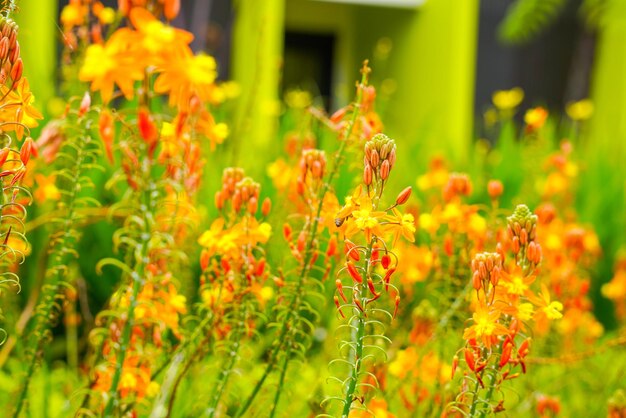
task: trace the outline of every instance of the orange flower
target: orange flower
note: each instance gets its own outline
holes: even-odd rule
[[[203,102],[209,101],[212,96],[212,92],[215,88],[214,82],[217,76],[215,59],[207,55],[192,55],[190,51],[182,51],[176,59],[172,59],[163,64],[158,70],[160,73],[155,82],[154,87],[155,91],[159,93],[169,94],[169,104],[172,106],[177,106],[181,111],[190,109],[192,100],[194,97]]]
[[[167,25],[157,19],[146,9],[139,7],[135,7],[130,12],[129,17],[132,25],[137,29],[139,46],[147,56],[145,57],[153,61],[156,65],[167,62],[173,53],[176,54],[180,51],[190,52],[188,46],[193,39],[193,35],[189,32]]]
[[[539,308],[535,313],[534,318],[537,321],[547,318],[553,320],[562,318],[563,303],[556,301],[551,301],[549,290],[543,283],[541,286],[541,291],[538,296],[532,295],[528,295],[529,300],[536,306]]]
[[[84,62],[79,72],[79,80],[84,81],[91,81],[91,91],[99,90],[103,100],[106,104],[112,97],[115,84],[119,87],[126,98],[132,98],[134,91],[134,82],[144,79],[144,66],[140,61],[135,47],[137,40],[136,34],[129,29],[124,28],[115,32],[105,44],[92,44],[87,49]]]
[[[43,119],[43,115],[32,105],[35,99],[30,89],[28,80],[25,78],[21,78],[15,87],[8,92],[6,86],[0,89],[0,93],[4,98],[0,107],[0,119],[5,122],[17,122],[15,123],[7,123],[2,126],[3,130],[8,131],[15,130],[17,138],[22,139],[24,132],[24,126],[30,128],[38,126],[37,120]]]
[[[385,232],[393,233],[394,237],[394,243],[396,243],[401,235],[409,242],[414,242],[416,229],[414,216],[411,213],[403,214],[394,208],[392,209],[393,215],[388,215],[384,218],[389,223],[385,223],[383,228]]]
[[[497,336],[508,334],[508,329],[503,325],[497,322],[500,316],[500,312],[496,310],[490,309],[487,306],[480,304],[473,316],[473,320],[474,324],[470,327],[465,329],[463,336],[465,340],[475,339],[476,340],[482,340],[483,344],[489,349],[494,342]]]

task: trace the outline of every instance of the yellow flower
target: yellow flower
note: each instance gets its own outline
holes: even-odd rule
[[[198,242],[201,246],[205,247],[210,250],[214,250],[214,249],[219,243],[220,237],[223,231],[225,222],[223,218],[217,218],[211,225],[209,229],[202,234],[198,240]]]
[[[132,24],[140,35],[139,42],[144,51],[151,55],[159,61],[166,61],[172,55],[179,51],[188,49],[187,45],[193,40],[193,35],[189,32],[167,25],[154,17],[146,8],[137,7],[132,9],[129,16]]]
[[[362,210],[358,210],[353,212],[353,216],[354,216],[357,227],[363,230],[367,228],[373,228],[378,225],[378,221],[376,217],[372,216],[372,212],[370,210],[364,209]]]
[[[285,103],[290,107],[296,109],[304,109],[310,106],[312,102],[311,94],[307,91],[299,90],[291,90],[286,93],[285,98]]]
[[[439,227],[439,223],[435,219],[433,215],[429,213],[424,213],[419,216],[419,228],[425,230],[431,234],[435,234]]]
[[[517,309],[517,315],[516,315],[520,321],[527,321],[531,319],[534,311],[534,306],[530,303],[520,303]]]
[[[466,340],[474,339],[481,340],[486,347],[490,347],[492,343],[493,337],[500,335],[505,335],[508,333],[508,329],[503,325],[497,322],[500,316],[500,312],[496,310],[490,309],[486,306],[480,304],[473,316],[473,320],[474,324],[470,327],[465,329],[463,337]]]
[[[64,7],[61,13],[60,19],[63,26],[66,30],[73,28],[75,26],[79,26],[83,24],[86,16],[88,12],[88,8],[87,6],[74,3],[75,4],[69,4]]]
[[[410,242],[414,242],[416,229],[415,224],[415,220],[412,214],[401,214],[395,207],[392,211],[394,215],[389,215],[384,219],[388,222],[384,226],[385,232],[390,232],[394,234],[394,243],[402,236]]]
[[[154,397],[158,394],[160,389],[160,385],[156,382],[155,381],[151,381],[147,388],[146,392],[146,396],[149,397]]]
[[[43,203],[50,200],[58,200],[61,196],[59,191],[55,184],[56,180],[56,175],[45,176],[41,174],[35,174],[35,182],[37,186],[34,192],[34,196],[35,200],[39,203]]]
[[[469,217],[468,226],[468,231],[478,236],[482,236],[486,233],[487,229],[487,222],[483,217],[476,213],[472,213]]]
[[[517,107],[522,101],[524,97],[524,93],[522,89],[518,87],[516,87],[510,90],[499,90],[495,92],[492,96],[492,100],[494,104],[498,109],[503,110],[511,110]]]
[[[79,80],[84,81],[91,81],[91,91],[99,91],[105,104],[112,98],[115,84],[119,87],[126,98],[132,98],[134,91],[134,82],[144,79],[144,66],[140,61],[136,51],[131,48],[137,39],[134,33],[126,27],[115,32],[105,44],[92,44],[87,49],[84,62],[79,72]]]
[[[360,209],[352,212],[354,219],[354,223],[356,227],[365,233],[366,239],[369,243],[371,240],[371,234],[380,235],[382,231],[378,219],[381,219],[386,213],[378,211],[373,211],[366,209]],[[369,205],[365,206],[368,207]]]
[[[535,314],[535,320],[541,320],[542,317],[553,320],[562,318],[562,314],[563,306],[561,302],[555,301],[551,301],[551,299],[548,288],[543,283],[541,286],[541,290],[538,296],[532,295],[528,296],[529,300],[540,309]]]
[[[26,78],[22,78],[15,87],[8,92],[6,86],[0,89],[0,94],[5,98],[0,105],[0,118],[6,122],[16,122],[16,124],[8,123],[1,128],[6,131],[10,131],[15,130],[17,138],[22,139],[24,132],[24,125],[30,128],[38,126],[37,120],[43,119],[43,115],[39,111],[33,104],[35,100],[34,96],[30,90],[29,82]]]
[[[545,108],[541,107],[537,107],[528,110],[525,114],[524,119],[527,126],[530,130],[537,130],[543,127],[548,116],[548,113]]]
[[[568,103],[566,107],[566,112],[571,119],[575,121],[581,121],[589,119],[592,115],[594,110],[594,106],[590,99],[584,99],[582,100]]]
[[[172,106],[178,106],[179,110],[189,110],[192,97],[196,96],[200,100],[204,102],[209,101],[212,96],[212,92],[215,87],[214,82],[217,76],[215,59],[210,56],[201,54],[195,56],[190,53],[182,53],[179,57],[170,60],[159,67],[159,75],[155,81],[154,88],[156,92],[169,94],[169,104]]]
[[[626,299],[626,270],[618,270],[615,274],[611,281],[603,285],[601,289],[602,295],[607,298],[616,301],[620,299]]]

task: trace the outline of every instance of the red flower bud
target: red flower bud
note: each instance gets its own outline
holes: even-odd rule
[[[33,141],[31,137],[27,137],[22,146],[20,152],[20,158],[25,167],[27,165],[30,159],[31,155],[37,156],[37,152]]]
[[[13,87],[20,80],[23,72],[23,63],[21,58],[18,58],[16,62],[12,66],[10,74],[13,81]]]
[[[0,168],[5,163],[8,157],[10,151],[11,150],[7,147],[0,149]]]
[[[345,246],[344,251],[346,255],[347,255],[355,261],[360,261],[360,256],[359,251],[355,244],[348,240],[345,240]]]
[[[347,302],[347,299],[343,291],[343,287],[342,283],[340,279],[336,279],[335,283],[338,291],[340,295],[344,302]]]
[[[326,254],[327,257],[331,257],[337,254],[337,240],[336,236],[332,235],[328,242],[328,244]]]
[[[398,205],[402,205],[407,202],[410,196],[411,196],[412,188],[413,187],[409,186],[402,191],[400,193],[396,199],[395,204]]]
[[[345,318],[345,316],[342,311],[340,305],[338,296],[335,295],[333,299],[334,299],[334,302],[338,310],[342,317],[343,318]]]
[[[271,210],[271,200],[267,197],[263,200],[261,211],[264,217],[267,217]]]
[[[384,254],[381,258],[381,263],[382,267],[386,270],[389,266],[391,261],[391,258],[389,254]]]
[[[283,226],[283,235],[287,241],[290,241],[292,236],[292,229],[290,225],[286,223]]]
[[[165,18],[169,21],[173,20],[179,13],[180,9],[180,0],[165,0],[165,1],[163,5],[163,11]]]
[[[362,283],[363,281],[362,277],[358,271],[355,265],[351,262],[347,262],[346,265],[347,265],[347,269],[352,278],[358,283]]]
[[[499,363],[499,367],[501,368],[505,366],[508,362],[510,360],[512,348],[512,343],[508,342],[505,342],[504,345]]]
[[[475,361],[473,353],[469,349],[465,348],[464,353],[465,360],[470,370],[475,371]]]
[[[376,292],[374,284],[371,278],[368,278],[367,282],[368,288],[375,298],[379,297],[380,295]]]
[[[491,198],[495,200],[503,194],[503,185],[501,181],[497,180],[490,180],[488,183],[488,193]]]

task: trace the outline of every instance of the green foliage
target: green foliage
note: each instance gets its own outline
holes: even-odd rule
[[[510,43],[518,44],[523,43],[529,40],[545,29],[556,20],[561,12],[567,4],[568,0],[516,0],[510,7],[506,16],[499,29],[499,33],[501,38]]]

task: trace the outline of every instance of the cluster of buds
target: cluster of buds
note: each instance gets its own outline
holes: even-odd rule
[[[488,293],[489,285],[496,287],[502,272],[503,260],[502,256],[498,253],[483,252],[476,255],[471,262],[472,276],[472,284],[475,290],[478,291],[482,288],[486,295]]]
[[[173,20],[178,15],[180,11],[181,4],[180,0],[118,0],[118,7],[121,13],[127,17],[133,7],[145,7],[154,15],[158,17],[162,13],[165,18],[169,21]]]
[[[469,196],[472,192],[472,183],[467,174],[455,173],[451,173],[447,182],[443,189],[443,197],[446,202],[449,202],[458,196]]]
[[[6,85],[9,77],[12,81],[11,87],[13,88],[22,77],[23,67],[23,63],[20,54],[20,47],[17,38],[18,26],[13,20],[0,17],[0,29],[1,37],[0,44],[0,85]]]
[[[373,181],[379,179],[383,182],[388,179],[389,174],[395,163],[396,159],[396,147],[395,142],[384,134],[377,134],[365,144],[364,150],[365,154],[364,159],[364,169],[363,180],[365,185],[369,187]]]
[[[326,156],[324,151],[313,149],[307,149],[302,152],[299,164],[300,171],[297,182],[297,190],[298,194],[302,195],[305,193],[307,177],[313,181],[320,182],[323,178],[326,167]]]
[[[608,401],[608,418],[621,418],[626,417],[626,393],[623,389],[618,389]]]
[[[243,210],[251,215],[255,215],[258,209],[258,202],[260,190],[260,185],[249,177],[245,177],[245,173],[243,169],[239,168],[226,168],[223,173],[222,180],[222,189],[216,193],[215,198],[216,207],[220,210],[224,209],[225,204],[230,201],[232,210],[237,214]],[[265,199],[262,205],[262,212],[263,216],[267,216],[270,210],[270,203],[269,199]]]
[[[535,241],[536,237],[536,227],[538,219],[537,215],[533,214],[526,205],[518,205],[512,215],[507,218],[508,225],[507,229],[511,242],[512,250],[516,257],[520,256],[524,267],[533,267],[539,264],[542,258],[542,253],[541,246]]]

